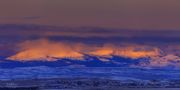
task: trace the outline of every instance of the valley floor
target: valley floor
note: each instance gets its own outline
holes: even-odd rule
[[[180,70],[176,70],[156,69],[151,69],[129,68],[105,68],[107,67],[101,68],[64,68],[56,67],[58,68],[41,66],[39,67],[22,67],[10,69],[3,69],[5,68],[0,69],[0,90],[57,90],[64,90],[68,89],[79,90],[128,90],[160,90],[180,90],[175,88],[180,88]],[[7,89],[2,89],[2,88],[6,88]],[[21,88],[21,89],[17,89],[17,88]]]
[[[12,88],[7,90],[11,90],[49,90],[62,90],[66,89],[78,90],[137,90],[158,90],[161,88],[167,88],[162,90],[180,90],[175,88],[180,88],[180,80],[173,80],[164,82],[158,81],[142,81],[126,80],[120,81],[122,80],[118,80],[100,79],[96,78],[92,79],[84,78],[53,78],[51,79],[39,79],[21,80],[10,80],[0,81],[0,88]],[[14,89],[16,88],[27,88],[25,89]],[[132,89],[132,88],[136,88],[137,89]],[[30,89],[31,88],[33,89]],[[170,89],[171,88],[173,89]]]

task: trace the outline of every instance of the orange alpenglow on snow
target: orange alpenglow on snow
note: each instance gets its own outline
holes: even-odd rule
[[[22,43],[19,45],[20,49],[20,51],[15,55],[8,58],[8,59],[13,60],[30,61],[35,60],[39,60],[54,61],[58,58],[70,58],[81,59],[82,55],[83,56],[82,54],[78,52],[78,50],[75,51],[74,47],[65,43],[57,42],[59,43],[53,42],[51,42],[47,40],[43,39],[35,41],[27,41],[23,43]],[[75,45],[76,47],[79,45]]]
[[[159,56],[159,49],[153,47],[140,45],[130,45],[124,46],[126,47],[110,44],[105,44],[101,46],[95,45],[89,45],[82,43],[75,43],[59,42],[55,42],[44,39],[39,39],[41,40],[27,41],[26,41],[18,45],[19,49],[20,48],[16,55],[14,55],[7,58],[10,60],[29,61],[41,60],[50,61],[55,61],[63,58],[67,58],[75,60],[84,60],[84,58],[85,54],[94,56],[99,57],[107,57],[118,56],[122,57],[135,59],[142,58]],[[144,48],[148,47],[152,49],[147,50]]]

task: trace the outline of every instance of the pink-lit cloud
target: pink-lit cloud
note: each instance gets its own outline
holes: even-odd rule
[[[111,61],[107,58],[111,58],[113,56],[117,56],[127,58],[131,58],[129,59],[136,60],[142,58],[146,58],[150,59],[150,62],[148,63],[141,63],[140,66],[149,67],[153,66],[161,67],[171,65],[176,66],[180,66],[180,64],[177,62],[180,62],[180,57],[174,53],[168,53],[161,49],[157,47],[148,45],[130,44],[112,44],[107,43],[100,45],[95,45],[97,44],[92,45],[81,43],[77,43],[57,41],[52,41],[45,39],[40,39],[38,40],[29,40],[21,43],[17,45],[16,54],[11,56],[7,58],[8,60],[23,61],[55,61],[67,58],[73,60],[86,60],[85,57],[85,55],[95,56],[95,57],[99,58],[99,60],[106,62]],[[167,48],[167,52],[169,49],[170,48]]]
[[[47,40],[43,39],[35,41],[28,41],[24,42],[19,45],[20,49],[20,51],[15,55],[8,58],[8,59],[15,60],[26,61],[39,60],[52,61],[56,60],[60,58],[68,58],[77,59],[81,59],[83,55],[80,52],[79,54],[79,50],[81,50],[81,48],[79,48],[79,44],[73,45],[69,45],[65,43],[60,42],[56,43],[57,42],[51,42]],[[76,46],[76,50],[75,48]]]
[[[152,47],[148,50],[146,50],[147,46],[141,45],[128,45],[124,47],[119,45],[108,44],[100,45],[102,46],[94,45],[89,45],[81,43],[73,43],[59,42],[55,42],[49,41],[45,39],[39,39],[41,40],[27,41],[26,41],[18,45],[19,49],[20,48],[16,55],[10,57],[7,59],[14,60],[21,60],[25,61],[34,60],[45,60],[50,61],[57,60],[61,58],[65,58],[80,59],[80,60],[83,59],[84,55],[85,54],[86,54],[99,57],[110,57],[114,55],[123,57],[135,59],[140,58],[151,57],[158,56],[159,54],[159,50],[156,48],[152,48]]]

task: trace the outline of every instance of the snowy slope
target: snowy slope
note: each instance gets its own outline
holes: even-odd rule
[[[125,68],[101,67],[81,67],[77,68],[71,67],[51,67],[43,66],[39,66],[37,67],[21,67],[10,69],[0,69],[0,79],[23,79],[42,78],[76,78],[74,77],[81,78],[102,78],[120,80],[167,80],[171,79],[180,80],[180,70],[175,70],[157,69],[147,69],[129,68]]]

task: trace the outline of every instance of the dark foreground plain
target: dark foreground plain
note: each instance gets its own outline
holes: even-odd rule
[[[52,78],[50,79],[35,79],[25,80],[21,79],[15,80],[6,80],[0,81],[0,90],[180,90],[180,81],[178,80],[171,80],[164,82],[153,80],[145,81],[127,80],[118,80],[100,79],[96,78],[92,79],[84,78]]]
[[[31,89],[33,88],[29,89],[31,88],[27,89],[22,88],[20,89],[21,88],[11,89],[13,88],[5,89],[4,88],[0,89],[1,90],[179,90],[179,88],[86,88],[72,89]]]
[[[5,68],[0,69],[0,90],[180,90],[180,70],[172,69],[174,70],[164,69],[150,69],[128,68],[105,68],[107,67],[101,68],[70,68],[50,67],[40,66],[38,67],[20,67],[11,69],[3,69]]]

